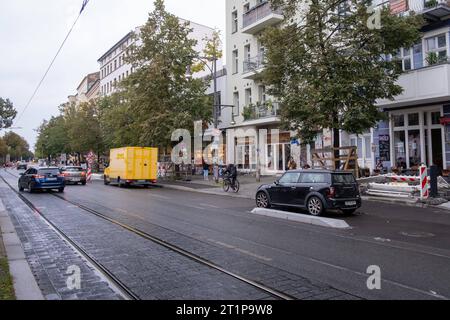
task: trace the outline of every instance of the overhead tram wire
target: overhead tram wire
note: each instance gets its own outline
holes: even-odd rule
[[[67,34],[60,46],[57,52],[37,86],[24,108],[19,115],[18,119],[17,117],[16,125],[18,124],[29,107],[43,83],[48,74],[57,58],[62,50],[65,44],[77,23],[89,1],[90,0],[84,0],[83,3],[82,7],[76,19]]]

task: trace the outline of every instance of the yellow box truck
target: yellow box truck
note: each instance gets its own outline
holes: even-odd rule
[[[112,149],[110,152],[110,159],[109,166],[105,169],[104,180],[105,185],[118,185],[119,187],[133,185],[139,185],[146,186],[157,182],[157,168],[158,148],[132,147],[123,147],[125,148]]]

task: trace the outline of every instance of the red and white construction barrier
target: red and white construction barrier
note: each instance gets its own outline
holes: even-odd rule
[[[428,170],[426,166],[421,166],[420,169],[420,181],[421,193],[420,191],[421,200],[425,200],[428,199],[429,195],[429,183]]]
[[[89,168],[87,172],[87,181],[91,181],[92,179],[92,170]]]

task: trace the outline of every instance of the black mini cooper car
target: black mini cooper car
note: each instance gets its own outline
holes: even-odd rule
[[[280,206],[306,208],[311,215],[317,216],[321,215],[330,209],[337,209],[349,214],[354,213],[357,209],[361,207],[361,197],[359,191],[358,185],[353,174],[342,171],[314,170],[297,170],[286,172],[279,180],[272,184],[259,187],[256,194],[256,203],[258,208],[269,208],[272,206]]]

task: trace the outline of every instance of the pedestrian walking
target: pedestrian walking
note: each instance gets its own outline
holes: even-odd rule
[[[210,166],[205,161],[203,164],[203,172],[204,180],[207,181],[209,180],[209,172]]]

